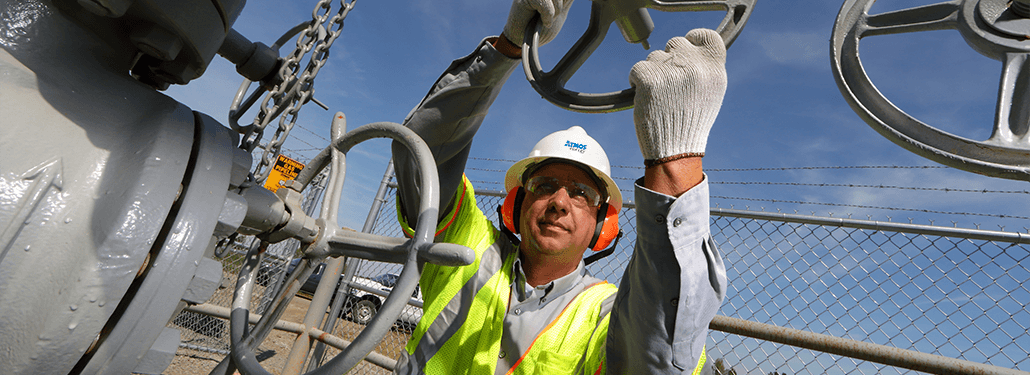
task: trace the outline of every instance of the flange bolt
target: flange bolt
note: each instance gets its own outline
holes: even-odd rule
[[[1030,18],[1030,0],[1012,0],[1010,7],[1013,13],[1025,18]]]

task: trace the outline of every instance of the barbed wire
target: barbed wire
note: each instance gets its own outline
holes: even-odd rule
[[[303,149],[284,149],[284,150],[293,152],[297,152],[297,153],[301,152],[320,151],[323,149],[321,148],[307,148]]]
[[[812,170],[835,169],[945,169],[950,167],[942,166],[909,166],[887,165],[859,165],[855,166],[808,166],[786,167],[765,167],[743,168],[706,168],[705,171],[721,172],[726,171],[772,171],[795,170]],[[514,163],[518,161],[513,159],[489,158],[479,157],[469,157],[469,160],[473,160]],[[635,169],[645,169],[644,166],[611,165],[612,168]]]
[[[517,160],[509,159],[500,159],[492,158],[472,157],[467,158],[470,160],[495,161],[498,162],[508,162],[513,163],[517,162]]]
[[[984,193],[1024,194],[1030,194],[1030,191],[1025,190],[1021,191],[1017,190],[960,189],[954,188],[911,187],[886,185],[846,184],[818,183],[773,182],[752,182],[714,181],[709,184],[747,185],[769,185],[792,186],[829,187],[866,188],[911,190],[928,191],[959,192]]]
[[[786,167],[765,167],[743,168],[705,168],[706,172],[754,171],[775,171],[798,170],[815,170],[838,169],[945,169],[950,168],[945,166],[921,166],[877,165],[858,165],[856,166],[808,166]],[[514,163],[518,161],[513,159],[490,158],[478,157],[469,157],[470,160],[474,160],[498,162],[505,162]],[[643,166],[612,165],[611,168],[634,169],[646,169]]]
[[[294,140],[304,144],[312,148],[320,150],[323,148],[319,148],[316,146],[303,140],[298,137],[293,137],[295,138],[291,138]]]
[[[748,198],[711,195],[710,198],[717,199],[733,200],[756,201],[779,203],[804,204],[855,208],[872,209],[929,213],[968,216],[976,216],[1000,218],[1023,219],[1030,219],[1030,217],[1025,216],[998,214],[974,213],[945,211],[921,209],[894,207],[861,205],[836,203],[813,202],[790,200],[783,200],[760,198]]]
[[[926,191],[955,192],[991,194],[1030,194],[1028,190],[1004,190],[916,187],[889,185],[817,183],[781,182],[742,182],[736,181],[720,182],[716,181],[711,184],[744,185],[769,185],[792,186],[862,188]],[[711,195],[712,199],[719,199],[815,205],[898,211],[918,212],[939,214],[1021,219],[1030,219],[1030,217],[1014,215],[946,211],[897,207],[860,205],[839,203],[812,202],[793,200],[783,200],[764,198],[746,198]],[[907,166],[885,165],[864,165],[860,166],[810,166],[766,168],[716,169],[706,169],[706,172],[715,171],[766,171],[834,169],[943,169],[949,167],[941,166]],[[517,162],[513,160],[490,158],[470,157],[470,159],[476,160],[506,162]],[[470,167],[466,169],[489,172],[506,172],[505,170]],[[617,177],[613,176],[614,180],[635,181],[639,178]],[[641,166],[612,166],[614,168],[645,169]],[[484,181],[473,181],[478,183],[493,184],[501,184],[498,182]],[[633,193],[634,189],[619,189],[624,193]]]
[[[1001,218],[1022,219],[1030,219],[1030,217],[1025,216],[998,214],[974,213],[932,210],[882,206],[857,205],[853,204],[833,203],[798,201],[796,200],[783,200],[763,198],[752,198],[734,197],[711,195],[710,198],[717,199],[733,200],[756,201],[779,203],[804,204],[843,207],[886,210],[895,211],[905,211],[966,216],[977,216]],[[469,180],[477,184],[483,184],[500,185],[501,182],[480,180]],[[619,189],[624,193],[633,193],[634,191],[630,189]]]
[[[324,141],[328,144],[331,143],[331,140],[322,135],[319,134],[299,124],[295,124],[295,126],[319,138]]]
[[[814,170],[837,169],[945,169],[950,167],[942,166],[905,166],[883,165],[861,165],[857,166],[810,166],[788,167],[767,167],[745,168],[705,168],[705,172],[720,172],[743,171],[774,171],[797,170]],[[646,169],[642,166],[612,166],[612,168],[641,169]]]
[[[868,188],[891,189],[909,190],[930,191],[957,192],[986,193],[1023,194],[1030,194],[1030,191],[1024,190],[998,190],[976,189],[941,188],[925,187],[911,187],[888,185],[848,184],[817,183],[779,182],[746,182],[724,181],[713,181],[709,184],[748,185],[770,185],[793,186],[826,187]],[[635,181],[639,178],[615,177],[611,177],[615,180]]]
[[[499,172],[506,173],[506,170],[489,169],[472,167],[466,167],[466,170],[482,171],[491,172]]]

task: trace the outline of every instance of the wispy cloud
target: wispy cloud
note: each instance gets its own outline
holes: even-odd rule
[[[764,32],[754,37],[761,46],[767,57],[775,63],[792,66],[800,68],[823,67],[827,66],[828,46],[826,32],[803,32],[785,31],[783,32]]]

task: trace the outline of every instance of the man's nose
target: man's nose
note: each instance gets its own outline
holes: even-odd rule
[[[566,187],[562,186],[549,197],[548,198],[548,207],[557,211],[562,212],[568,212],[569,206],[571,203],[571,198],[569,195]]]

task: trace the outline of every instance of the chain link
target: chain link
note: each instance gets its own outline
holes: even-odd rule
[[[278,75],[282,83],[275,86],[267,93],[262,101],[260,110],[241,141],[241,148],[253,152],[260,145],[264,152],[252,174],[255,182],[264,180],[296,122],[300,108],[313,99],[314,79],[329,57],[329,49],[342,32],[343,22],[350,10],[354,7],[356,0],[340,0],[341,8],[330,18],[332,0],[320,0],[312,12],[312,20],[302,34],[297,38],[296,47],[283,61]],[[278,126],[272,138],[264,145],[259,144],[267,126],[275,117],[279,117]],[[310,52],[310,61],[302,71],[300,68],[301,59]],[[328,19],[329,25],[324,25]]]

